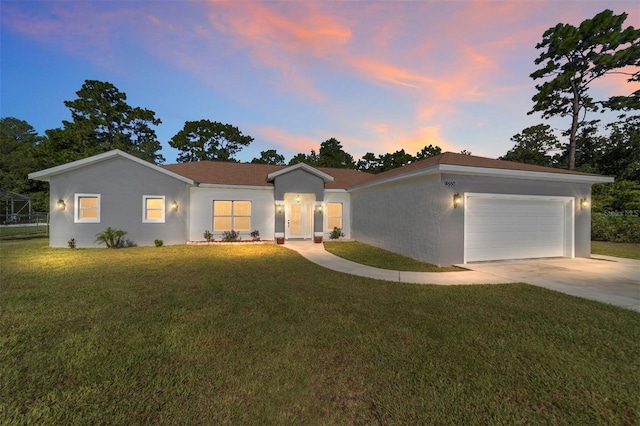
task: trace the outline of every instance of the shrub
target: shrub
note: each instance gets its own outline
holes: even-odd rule
[[[628,243],[640,243],[640,218],[634,210],[629,212],[618,212],[592,213],[592,240],[599,241],[619,242]]]
[[[211,242],[213,239],[214,238],[212,233],[208,230],[205,230],[204,234],[203,235],[206,240],[206,241]]]
[[[334,228],[331,233],[330,232],[329,238],[333,240],[340,239],[338,238],[344,237],[344,233],[342,233],[341,228],[335,227]]]
[[[68,240],[68,247],[72,249],[75,249],[76,247],[76,243],[75,238],[70,238],[72,239]]]
[[[253,241],[259,241],[260,239],[260,234],[258,230],[255,230],[251,232],[250,235],[252,237]]]
[[[233,242],[238,241],[240,240],[240,236],[238,232],[236,231],[230,230],[232,231],[224,231],[222,235],[222,241],[225,242]]]
[[[159,239],[156,239],[155,238],[154,243],[156,247],[161,247],[163,244],[163,240]]]
[[[115,248],[122,247],[124,243],[122,237],[127,234],[127,232],[119,229],[114,229],[109,226],[106,230],[100,233],[96,234],[96,242],[102,243],[106,244],[108,248]],[[131,245],[128,241],[127,246]]]

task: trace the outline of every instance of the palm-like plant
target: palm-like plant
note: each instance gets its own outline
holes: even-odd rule
[[[117,229],[113,229],[109,226],[106,230],[100,233],[96,234],[96,242],[103,243],[109,248],[117,248],[122,246],[122,237],[128,233],[123,230]]]

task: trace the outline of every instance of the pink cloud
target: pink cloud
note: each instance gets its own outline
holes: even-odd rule
[[[274,144],[278,147],[298,153],[303,153],[308,154],[312,149],[317,151],[320,145],[320,142],[311,138],[307,135],[297,135],[286,131],[286,130],[274,127],[259,127],[254,130],[259,137],[259,138],[270,142],[270,144]]]

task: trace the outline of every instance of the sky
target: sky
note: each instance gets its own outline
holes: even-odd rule
[[[175,163],[179,152],[167,143],[187,122],[205,119],[231,124],[255,140],[235,156],[245,163],[272,148],[289,160],[296,154],[318,150],[321,143],[334,136],[357,161],[367,152],[383,154],[403,149],[414,155],[425,145],[439,145],[443,151],[469,151],[475,155],[497,158],[513,147],[512,136],[533,125],[545,123],[560,131],[569,127],[569,118],[542,120],[540,114],[529,115],[536,84],[529,76],[537,67],[533,61],[542,53],[535,48],[545,30],[559,23],[578,24],[606,9],[630,14],[625,24],[640,28],[640,7],[636,1],[349,1],[228,2],[208,1],[0,1],[0,116],[25,120],[39,132],[63,126],[62,121],[71,119],[64,100],[73,100],[85,80],[108,81],[126,94],[129,106],[151,109],[163,122],[155,128],[167,164]],[[595,98],[627,94],[639,88],[614,75],[598,80],[592,89]]]

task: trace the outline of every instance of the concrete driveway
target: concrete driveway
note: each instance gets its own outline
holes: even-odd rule
[[[640,261],[606,256],[594,255],[590,259],[584,258],[569,259],[565,258],[535,259],[471,263],[459,266],[475,271],[482,272],[513,282],[523,282],[572,295],[628,308],[640,312]]]

